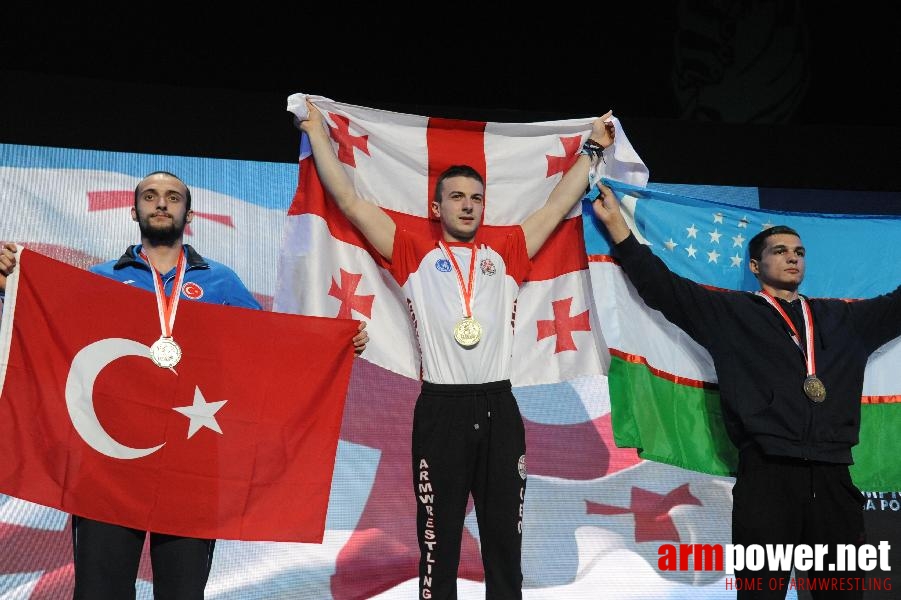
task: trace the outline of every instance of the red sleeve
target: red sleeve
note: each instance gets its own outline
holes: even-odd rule
[[[532,264],[529,257],[523,229],[518,225],[511,228],[510,232],[507,236],[506,248],[502,253],[507,267],[507,271],[510,276],[514,278],[518,285],[521,285],[531,269]]]
[[[424,256],[436,246],[436,241],[413,234],[405,229],[397,228],[395,233],[391,261],[388,267],[392,276],[399,285],[403,286],[409,275],[417,270]]]
[[[520,286],[531,270],[532,262],[529,257],[524,234],[521,225],[497,226],[483,227],[480,231],[480,240],[494,249],[500,254],[505,263],[507,272]]]

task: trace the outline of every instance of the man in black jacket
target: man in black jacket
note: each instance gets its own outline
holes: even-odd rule
[[[760,231],[749,243],[749,267],[762,288],[756,292],[728,292],[711,290],[675,274],[630,232],[613,191],[600,185],[601,193],[592,208],[607,229],[621,266],[645,303],[682,329],[711,354],[719,383],[723,417],[728,435],[739,451],[739,467],[733,491],[732,543],[748,545],[785,544],[824,544],[828,552],[821,571],[811,571],[807,577],[848,578],[854,573],[829,571],[828,564],[836,562],[837,544],[864,544],[863,497],[850,478],[851,448],[858,443],[864,370],[871,352],[901,334],[901,288],[883,296],[854,302],[806,298],[797,292],[805,273],[805,250],[797,231],[782,225]],[[735,576],[761,578],[762,590],[739,590],[738,598],[785,598],[790,571],[738,571]],[[862,598],[861,590],[813,592],[815,598],[838,594],[843,598]]]

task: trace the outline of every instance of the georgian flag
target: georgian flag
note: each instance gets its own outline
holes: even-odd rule
[[[593,118],[533,123],[474,122],[398,113],[339,103],[319,96],[309,96],[327,120],[333,147],[361,197],[379,203],[404,228],[440,233],[428,216],[436,177],[451,164],[469,164],[486,176],[484,227],[517,225],[542,206],[590,133]],[[313,162],[302,138],[299,184],[289,215],[279,263],[279,284],[273,301],[275,310],[325,316],[341,315],[367,321],[371,340],[364,357],[373,363],[410,378],[419,379],[418,348],[402,291],[381,265],[382,261],[328,198],[319,181]],[[515,386],[551,383],[604,372],[608,360],[592,301],[579,209],[577,205],[534,258],[533,267],[517,301],[512,381]],[[647,182],[648,170],[630,144],[621,124],[616,120],[616,140],[601,166],[605,174],[639,185]],[[295,94],[288,98],[288,109],[299,118],[306,118],[305,94]]]

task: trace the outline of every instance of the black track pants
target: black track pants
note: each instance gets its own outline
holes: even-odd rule
[[[733,491],[732,539],[734,544],[750,545],[785,544],[825,545],[829,552],[824,561],[824,571],[801,574],[811,578],[852,578],[866,575],[862,571],[850,572],[828,571],[828,563],[838,564],[835,552],[838,544],[851,544],[858,546],[866,541],[863,514],[863,496],[852,482],[847,465],[817,462],[791,458],[765,456],[753,447],[742,451],[739,464],[739,471]],[[760,578],[763,590],[740,590],[737,595],[740,600],[784,598],[789,582],[790,572],[765,570],[736,572],[734,576],[755,579]],[[860,599],[863,595],[862,590],[845,590],[813,591],[812,598]]]
[[[465,513],[470,492],[473,498],[477,518],[485,580],[487,600],[518,599],[522,597],[521,547],[522,541],[522,514],[526,482],[524,425],[509,381],[469,385],[441,385],[424,382],[414,411],[412,445],[413,483],[417,506],[417,532],[421,554],[419,569],[419,599],[457,599],[456,583]]]
[[[121,600],[134,599],[136,595],[135,585],[146,532],[72,515],[72,524],[75,576],[74,600]],[[205,588],[211,569],[215,540],[198,539],[151,533],[150,544],[154,596],[155,600],[203,600]]]

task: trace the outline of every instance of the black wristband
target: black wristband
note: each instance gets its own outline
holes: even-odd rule
[[[583,144],[579,152],[581,154],[588,156],[593,161],[599,158],[603,160],[603,146],[599,143],[589,138]]]

